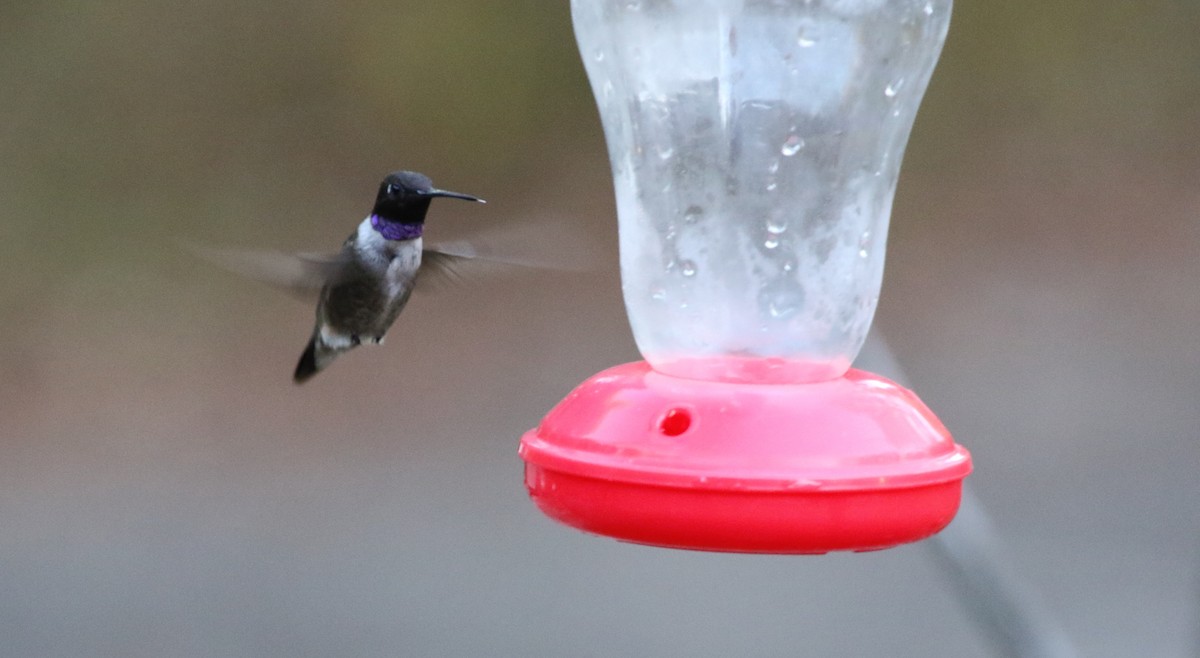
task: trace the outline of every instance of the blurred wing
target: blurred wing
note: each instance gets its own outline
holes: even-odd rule
[[[423,250],[419,277],[420,284],[417,289],[422,290],[438,290],[460,284],[466,279],[485,276],[491,271],[505,268],[502,264],[480,258],[475,249],[470,243],[460,241],[433,245]]]
[[[472,258],[536,269],[579,273],[602,269],[595,243],[574,224],[569,222],[542,220],[530,220],[503,224],[471,232],[468,242],[460,241],[440,243],[431,246],[440,251]]]
[[[235,248],[221,248],[186,244],[188,250],[204,259],[232,272],[282,289],[309,301],[330,281],[336,279],[342,270],[343,258],[340,254],[293,254],[277,251],[265,251]]]
[[[423,250],[419,290],[438,290],[450,285],[456,285],[468,280],[484,278],[501,278],[541,270],[582,272],[592,268],[592,259],[578,254],[574,261],[567,260],[567,256],[560,249],[555,260],[525,256],[534,246],[551,247],[538,240],[546,235],[535,226],[517,226],[481,233],[469,241],[461,240],[432,243]]]
[[[418,290],[439,290],[471,280],[509,276],[543,266],[532,262],[492,253],[474,241],[453,241],[433,244],[423,250]]]

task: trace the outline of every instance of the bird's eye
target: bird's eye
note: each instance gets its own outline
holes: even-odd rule
[[[392,184],[388,184],[387,189],[387,193],[390,195],[394,195],[398,194],[400,190],[396,185]]]

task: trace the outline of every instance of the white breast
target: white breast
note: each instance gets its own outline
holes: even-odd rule
[[[388,286],[388,295],[394,297],[402,294],[410,289],[421,263],[422,249],[422,238],[418,238],[407,241],[387,241],[392,255],[385,279]]]
[[[423,247],[423,239],[419,238],[401,241],[386,240],[372,225],[369,217],[358,226],[355,243],[361,261],[368,266],[379,271],[388,297],[393,298],[399,297],[410,289],[416,273],[420,266]]]

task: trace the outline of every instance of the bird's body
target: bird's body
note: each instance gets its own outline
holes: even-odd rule
[[[380,344],[406,304],[414,288],[422,259],[422,237],[405,240],[387,240],[372,225],[369,216],[346,241],[340,254],[338,271],[322,289],[317,308],[314,333],[297,369],[296,377],[299,382],[321,369],[340,354],[363,343]]]
[[[339,255],[326,265],[313,334],[295,370],[294,378],[297,383],[307,380],[325,367],[339,355],[364,343],[380,344],[405,306],[416,284],[424,263],[446,265],[445,259],[456,257],[439,252],[430,252],[431,258],[425,258],[422,236],[425,216],[433,197],[449,197],[483,202],[475,197],[433,188],[428,178],[415,172],[393,172],[382,183],[372,212],[345,242]]]

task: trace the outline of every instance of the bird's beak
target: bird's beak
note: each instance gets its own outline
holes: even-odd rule
[[[482,203],[486,203],[486,201],[480,198],[471,195],[450,191],[437,189],[433,189],[422,193],[423,196],[436,197],[445,197],[471,201]]]

